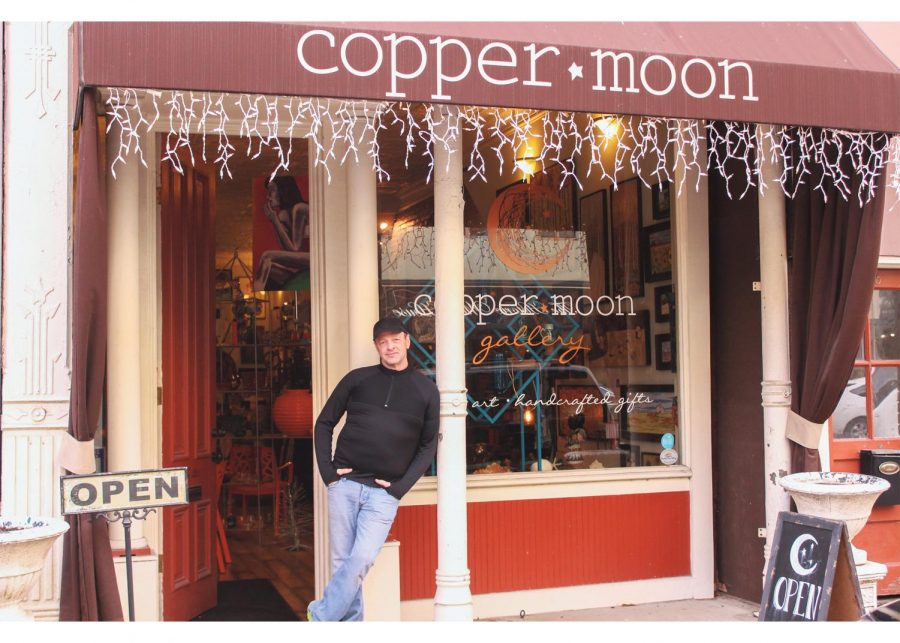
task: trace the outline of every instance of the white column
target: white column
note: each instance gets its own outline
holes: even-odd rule
[[[4,125],[5,200],[3,214],[3,343],[2,414],[2,515],[60,516],[59,476],[63,473],[55,456],[68,427],[70,378],[68,263],[72,165],[72,115],[69,111],[68,23],[36,23],[14,22],[5,24]],[[50,552],[26,608],[38,621],[58,619],[63,538],[59,538]]]
[[[379,314],[377,219],[376,175],[370,158],[366,153],[366,144],[364,140],[359,146],[357,160],[352,157],[347,162],[347,206],[348,212],[347,245],[348,272],[351,277],[347,283],[347,289],[350,332],[349,340],[350,352],[350,367],[355,368],[372,364],[376,357],[372,342],[372,328]],[[355,126],[358,142],[364,135],[362,123]],[[362,106],[359,107],[358,116],[362,115]]]
[[[712,469],[712,423],[710,322],[709,221],[708,183],[704,176],[697,183],[694,173],[678,163],[675,168],[673,191],[683,186],[673,199],[672,226],[673,240],[676,250],[674,258],[674,282],[677,306],[678,385],[679,409],[681,414],[683,462],[691,468],[690,515],[691,531],[690,535],[692,594],[694,598],[711,598],[714,593],[714,571]],[[701,136],[698,141],[700,158],[706,155],[705,138]],[[682,123],[685,130],[690,124]]]
[[[437,516],[438,568],[436,572],[435,621],[472,621],[473,611],[467,553],[466,452],[466,404],[463,294],[464,290],[464,254],[462,146],[461,133],[456,138],[449,142],[450,151],[439,141],[434,142],[435,182],[434,194],[435,218],[436,337],[437,382],[441,401],[441,421],[437,460]],[[434,126],[436,137],[446,137],[451,120],[459,115],[456,108],[443,108],[444,120]]]
[[[107,381],[106,387],[108,466],[109,471],[133,471],[142,469],[141,392],[141,261],[140,229],[141,223],[141,198],[140,163],[134,158],[116,167],[116,179],[107,167],[108,246]],[[125,550],[124,529],[121,522],[110,523],[110,539],[113,550]],[[132,549],[147,547],[143,521],[134,521],[131,529]],[[119,152],[119,129],[115,125],[107,138],[107,158],[114,158]]]
[[[348,341],[350,323],[347,302],[348,274],[346,166],[332,164],[330,183],[325,168],[310,161],[310,256],[312,355],[313,411],[317,417],[329,394],[346,373],[350,362]],[[330,563],[328,529],[327,491],[317,471],[314,467],[313,484],[314,508],[315,575],[316,597],[321,597],[330,575]],[[310,160],[315,158],[316,148],[311,139],[308,147]],[[342,144],[338,143],[336,154],[340,156],[343,152]]]
[[[762,402],[764,410],[764,443],[766,532],[765,555],[768,562],[778,513],[789,510],[789,496],[778,484],[778,479],[788,474],[790,469],[790,452],[785,433],[791,398],[788,311],[788,286],[785,196],[780,186],[773,180],[782,174],[781,164],[772,162],[767,150],[762,161],[763,176],[769,181],[763,190],[760,185],[759,206],[762,341],[762,363],[763,367]]]

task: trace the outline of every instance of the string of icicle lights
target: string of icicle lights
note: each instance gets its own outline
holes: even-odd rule
[[[724,178],[729,198],[738,198],[774,179],[789,198],[813,176],[812,167],[821,167],[820,179],[813,187],[826,196],[832,183],[845,200],[855,196],[862,205],[875,197],[876,178],[888,162],[893,166],[886,183],[893,202],[900,201],[900,138],[880,133],[716,121],[705,124],[695,120],[653,117],[617,117],[600,121],[578,113],[475,107],[448,108],[440,104],[376,103],[333,99],[152,91],[109,88],[106,109],[110,132],[115,124],[119,139],[118,152],[111,160],[112,173],[132,155],[146,166],[141,144],[160,120],[169,124],[161,159],[183,173],[180,149],[193,162],[196,154],[216,165],[220,178],[231,177],[229,162],[240,149],[250,158],[257,158],[266,149],[274,151],[278,160],[270,176],[289,170],[296,143],[293,136],[309,136],[315,149],[311,161],[331,178],[331,168],[350,159],[368,158],[379,181],[390,181],[390,173],[382,164],[380,145],[385,135],[400,135],[406,150],[405,164],[418,157],[428,164],[428,181],[433,174],[435,145],[456,149],[465,131],[473,137],[464,165],[468,180],[488,181],[488,154],[497,156],[500,174],[514,177],[518,169],[511,160],[533,146],[536,166],[561,165],[564,181],[573,180],[581,189],[581,180],[595,173],[615,184],[636,174],[648,187],[665,180],[673,183],[680,194],[687,182],[699,185],[701,177],[713,171]],[[778,177],[764,176],[764,157],[784,168]],[[234,119],[228,114],[239,114],[239,137],[227,134]],[[203,134],[201,150],[192,149],[190,134]],[[709,154],[703,154],[702,138],[708,137]],[[208,150],[207,137],[215,141]]]

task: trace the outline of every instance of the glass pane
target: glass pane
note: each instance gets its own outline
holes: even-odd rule
[[[464,332],[467,395],[467,470],[469,474],[557,471],[677,464],[681,459],[677,393],[676,309],[671,218],[675,215],[667,183],[649,188],[637,179],[620,181],[615,192],[596,175],[572,181],[560,166],[535,154],[503,148],[502,171],[488,170],[485,182],[467,182],[464,192]],[[382,314],[400,317],[413,336],[412,363],[433,377],[436,368],[434,200],[430,198],[406,204],[379,187],[379,212],[397,209],[381,227],[380,301]],[[427,187],[409,195],[431,194],[428,163],[410,158],[408,166],[386,167],[388,172]],[[474,140],[465,140],[464,157],[469,158]],[[486,158],[499,152],[485,147]]]
[[[560,166],[539,168],[529,182],[500,180],[479,194],[471,194],[472,216],[467,218],[465,246],[467,320],[466,325],[467,385],[470,405],[468,422],[469,472],[474,474],[578,470],[661,465],[660,456],[667,447],[666,464],[678,463],[680,447],[676,385],[675,306],[667,186],[651,191],[635,180],[622,182],[615,194],[592,180],[581,188],[571,180],[564,182]]]
[[[900,380],[900,367],[879,367],[872,370],[874,438],[896,438],[900,433],[898,429],[898,417],[900,417],[900,406],[898,406],[898,380]]]
[[[865,359],[864,354],[864,340],[861,340],[859,345],[857,354],[855,360],[858,361],[862,361]]]
[[[872,360],[900,360],[900,337],[898,337],[898,330],[900,319],[900,290],[875,290],[873,297],[871,309],[872,349]]]
[[[866,401],[867,387],[865,379],[865,368],[859,367],[852,370],[851,376],[832,416],[833,439],[865,438],[867,434],[867,424]]]

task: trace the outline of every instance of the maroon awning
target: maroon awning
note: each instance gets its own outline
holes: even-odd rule
[[[391,23],[78,23],[74,29],[81,85],[413,101],[804,125],[895,132],[900,131],[900,71],[854,23]]]

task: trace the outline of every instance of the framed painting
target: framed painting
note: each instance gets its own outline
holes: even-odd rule
[[[641,181],[637,178],[620,182],[610,195],[610,273],[612,296],[644,297],[644,290],[641,255]]]
[[[639,310],[634,315],[610,316],[596,315],[590,337],[592,346],[588,356],[592,361],[592,366],[607,367],[630,367],[650,365],[650,327],[649,310]]]
[[[647,282],[667,281],[672,279],[672,250],[670,226],[667,222],[643,228],[642,235],[643,255],[645,267],[645,278]]]
[[[659,334],[655,336],[655,350],[656,370],[668,371],[675,372],[675,354],[673,341],[670,334]]]
[[[662,181],[652,187],[652,206],[653,220],[658,221],[670,218],[670,182],[666,181]]]
[[[623,440],[632,439],[656,439],[666,433],[677,434],[678,424],[678,409],[674,386],[668,385],[623,385],[621,395],[626,403],[619,414],[620,424],[620,433]]]
[[[641,466],[658,466],[662,464],[659,459],[660,455],[659,453],[649,452],[642,452],[641,457]]]
[[[252,184],[253,215],[252,220],[253,242],[253,279],[252,291],[309,290],[309,185],[307,176],[280,175],[272,178],[264,177],[254,177]]]
[[[655,313],[654,318],[656,323],[665,323],[669,322],[674,310],[674,294],[672,285],[656,287],[655,292]]]
[[[608,195],[607,190],[600,190],[580,198],[578,218],[581,224],[581,229],[585,232],[588,257],[588,272],[592,297],[597,298],[609,293],[609,247],[608,224]]]
[[[596,386],[584,384],[558,384],[556,388],[558,407],[558,436],[568,436],[580,429],[584,430],[587,437],[593,439],[606,435],[604,423],[605,419],[605,404],[584,404],[579,415],[576,402],[585,400],[588,395],[600,400],[601,396]]]

